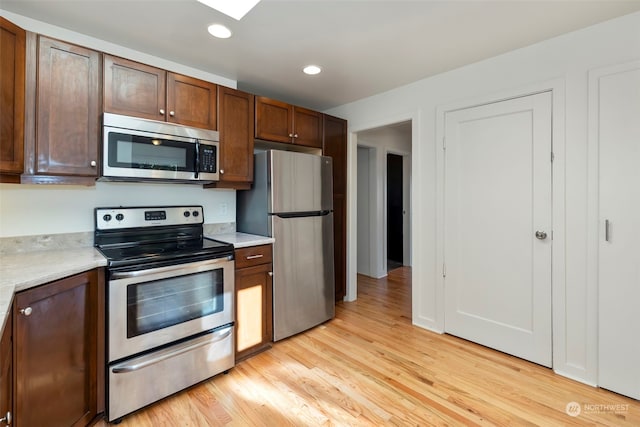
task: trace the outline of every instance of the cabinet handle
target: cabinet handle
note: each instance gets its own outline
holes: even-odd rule
[[[246,259],[249,260],[262,258],[265,255],[261,254],[257,254],[259,255],[254,255],[246,256]]]
[[[159,111],[160,115],[164,115],[165,114],[165,110],[164,109],[160,109]]]
[[[90,163],[91,168],[92,167],[96,167],[97,166],[97,162],[94,160],[93,159]]]
[[[220,174],[224,174],[224,170],[222,169],[220,169],[219,172]]]
[[[175,116],[175,112],[174,111],[170,111],[169,114],[171,117]]]
[[[33,309],[31,307],[27,307],[23,309],[20,309],[20,313],[26,316],[30,316],[32,313]]]
[[[268,274],[271,278],[273,276],[273,272],[269,271],[271,272],[268,272]]]
[[[12,420],[12,417],[10,412],[8,411],[4,417],[2,418],[0,418],[0,422],[4,422],[6,425],[10,425]]]

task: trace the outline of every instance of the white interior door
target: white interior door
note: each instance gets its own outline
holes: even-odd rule
[[[597,123],[597,134],[599,149],[599,204],[601,230],[599,240],[599,386],[640,399],[640,200],[640,62],[627,66],[606,70],[595,80],[596,86],[592,93],[597,115],[594,119]]]
[[[546,366],[552,366],[551,274],[552,224],[551,93],[547,92],[446,113],[445,119],[445,269],[445,331],[452,334]]]

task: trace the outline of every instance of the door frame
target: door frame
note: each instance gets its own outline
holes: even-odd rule
[[[566,266],[565,249],[566,240],[565,219],[565,170],[566,166],[565,127],[565,79],[555,79],[549,81],[515,89],[490,94],[486,94],[460,101],[438,106],[436,112],[436,174],[437,178],[436,201],[436,251],[437,265],[440,272],[436,278],[436,319],[430,319],[434,330],[444,333],[445,295],[444,289],[445,243],[445,153],[444,146],[446,113],[535,94],[543,92],[552,92],[552,149],[554,156],[552,167],[552,222],[553,226],[552,271],[552,367],[566,367],[572,363],[566,359],[567,353],[564,346],[566,334],[566,321],[565,304],[567,303],[565,270]],[[563,375],[571,377],[578,374],[564,371]]]
[[[417,182],[420,172],[419,165],[416,163],[420,157],[420,109],[391,117],[379,117],[370,122],[366,122],[349,129],[347,150],[348,166],[348,213],[347,228],[348,232],[347,241],[347,283],[344,301],[355,301],[357,297],[357,161],[357,146],[368,147],[368,144],[358,143],[358,133],[363,131],[395,124],[402,122],[411,121],[411,152],[410,183]],[[414,188],[411,184],[409,197],[410,203],[410,233],[417,233],[420,226],[413,214]],[[412,285],[412,312],[415,313],[417,309],[416,305],[419,300],[420,287]],[[410,254],[414,255],[418,239],[411,239]],[[418,264],[413,269],[420,268]],[[384,249],[386,253],[386,243]]]

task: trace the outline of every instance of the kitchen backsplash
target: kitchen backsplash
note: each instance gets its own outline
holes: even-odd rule
[[[40,235],[20,236],[0,238],[0,255],[46,250],[59,250],[93,246],[94,240],[94,232],[79,232],[77,233],[47,234]],[[230,223],[226,223],[204,224],[204,232],[205,236],[209,236],[217,234],[232,233],[236,231],[236,225],[234,221]]]

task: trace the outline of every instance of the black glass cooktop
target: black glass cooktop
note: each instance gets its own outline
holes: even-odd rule
[[[97,247],[107,259],[110,267],[126,265],[149,263],[153,263],[161,261],[180,260],[184,263],[186,258],[188,261],[233,255],[233,245],[204,237],[200,239],[178,240],[161,242],[145,243],[132,243],[114,244],[107,246],[99,246]]]

